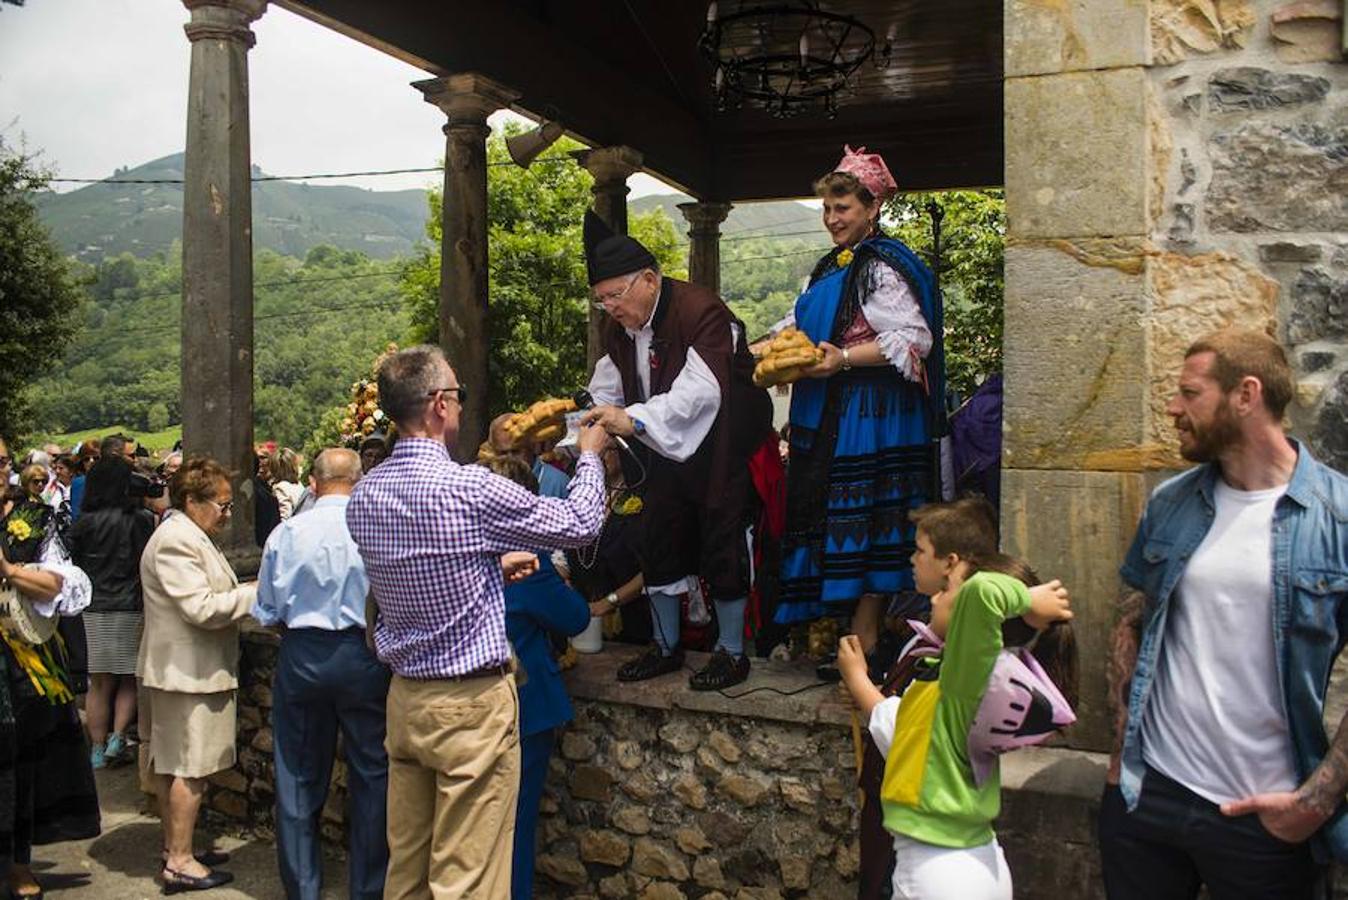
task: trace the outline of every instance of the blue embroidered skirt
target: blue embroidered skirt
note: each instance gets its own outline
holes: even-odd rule
[[[907,514],[935,497],[935,455],[929,432],[925,397],[920,387],[903,379],[891,366],[843,371],[830,378],[821,425],[804,448],[793,439],[787,474],[787,522],[783,542],[781,593],[774,620],[785,625],[848,611],[863,593],[890,593],[913,588],[910,558],[914,550],[914,531]]]

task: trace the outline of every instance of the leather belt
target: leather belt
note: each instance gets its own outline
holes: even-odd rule
[[[447,680],[456,681],[463,681],[467,680],[491,677],[504,677],[510,674],[513,670],[509,664],[504,664],[500,665],[488,666],[466,673],[453,676],[449,676]]]

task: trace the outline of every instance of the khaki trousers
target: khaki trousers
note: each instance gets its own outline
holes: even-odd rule
[[[520,769],[517,692],[514,677],[419,681],[393,677],[387,702],[388,804],[388,841],[390,854],[384,900],[508,900]]]

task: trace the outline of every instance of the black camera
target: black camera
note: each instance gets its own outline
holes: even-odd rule
[[[164,496],[166,488],[166,482],[161,478],[149,476],[139,472],[132,472],[128,488],[128,496],[133,499],[159,499]]]

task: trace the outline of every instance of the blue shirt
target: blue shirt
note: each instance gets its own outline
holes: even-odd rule
[[[1303,783],[1324,758],[1330,742],[1323,723],[1325,690],[1334,661],[1348,639],[1348,478],[1315,460],[1304,445],[1291,441],[1299,456],[1285,493],[1276,506],[1272,527],[1273,629],[1278,670],[1268,675],[1279,680],[1298,780]],[[1215,518],[1214,486],[1220,474],[1217,466],[1209,462],[1170,479],[1154,490],[1120,572],[1124,582],[1145,594],[1142,635],[1130,693],[1119,786],[1130,811],[1137,806],[1145,771],[1141,735],[1146,705],[1164,641],[1168,609],[1189,558],[1205,537]],[[1329,854],[1348,862],[1348,821],[1343,804],[1311,841],[1317,859],[1326,862]]]
[[[569,479],[562,471],[540,459],[536,459],[533,465],[533,473],[538,481],[540,496],[566,499],[569,483]]]
[[[266,541],[259,570],[257,598],[252,610],[253,617],[263,625],[282,623],[291,628],[315,628],[335,631],[365,625],[364,612],[368,583],[362,559],[347,527],[345,515],[350,498],[344,495],[323,496],[302,516],[289,518],[274,530]]]

